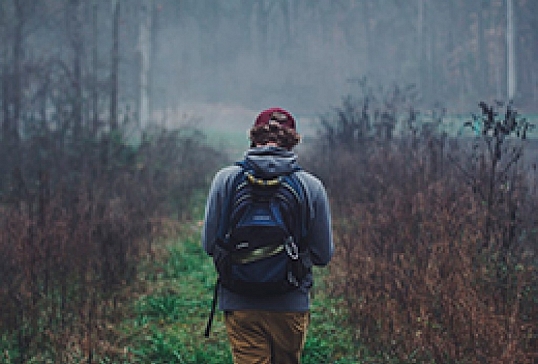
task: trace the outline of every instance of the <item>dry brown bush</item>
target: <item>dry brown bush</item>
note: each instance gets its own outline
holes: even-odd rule
[[[334,214],[336,254],[331,266],[330,280],[334,294],[343,298],[357,341],[380,355],[398,358],[403,362],[468,363],[536,363],[538,350],[538,248],[537,220],[533,212],[538,205],[536,191],[528,182],[533,180],[522,164],[500,158],[492,172],[491,156],[486,153],[470,154],[480,149],[479,145],[469,149],[467,141],[449,140],[443,135],[421,133],[402,137],[397,140],[365,140],[350,149],[344,144],[323,150],[324,140],[320,141],[314,158],[306,163],[327,184]],[[505,143],[502,156],[515,149]]]
[[[535,297],[524,297],[525,290],[537,284],[535,266],[519,264],[512,268],[508,285],[500,285],[499,280],[485,254],[477,249],[481,242],[480,227],[485,221],[477,215],[478,210],[470,193],[454,193],[452,187],[439,183],[411,196],[392,190],[383,200],[373,204],[358,204],[345,220],[338,220],[336,229],[337,254],[331,270],[334,292],[345,297],[351,320],[357,327],[356,338],[378,352],[389,352],[407,361],[413,359],[419,362],[433,358],[436,363],[449,362],[532,363],[532,355],[536,349],[531,340],[536,333],[537,310],[523,314],[520,309],[526,305],[536,305]]]
[[[81,147],[71,145],[58,150],[42,139],[23,141],[18,146],[25,156],[15,163],[13,177],[4,176],[0,184],[14,186],[0,191],[0,273],[3,283],[0,289],[0,329],[4,334],[2,344],[10,346],[6,353],[16,362],[52,361],[56,363],[70,363],[83,359],[89,363],[98,361],[97,356],[113,348],[114,334],[110,332],[110,323],[122,316],[122,302],[136,277],[138,265],[143,257],[151,257],[154,249],[151,243],[176,228],[172,222],[189,209],[189,203],[196,190],[204,186],[219,160],[219,155],[203,143],[200,135],[189,131],[173,131],[159,130],[136,146],[104,136]]]

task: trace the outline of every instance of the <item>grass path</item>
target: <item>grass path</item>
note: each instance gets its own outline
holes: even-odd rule
[[[133,314],[123,321],[120,330],[125,344],[121,359],[102,363],[132,364],[139,363],[165,364],[178,363],[194,363],[217,364],[232,363],[221,313],[217,312],[209,339],[203,336],[210,309],[215,275],[211,259],[207,257],[200,246],[197,228],[175,240],[165,244],[162,252],[155,261],[143,268],[143,285],[146,287],[133,305]],[[346,318],[337,308],[334,300],[326,296],[323,290],[323,271],[315,271],[319,283],[315,289],[312,310],[312,319],[303,359],[304,364],[318,364],[329,363],[342,364],[359,363],[357,358],[358,350],[352,342],[352,336],[345,324]],[[371,363],[375,361],[361,361]]]

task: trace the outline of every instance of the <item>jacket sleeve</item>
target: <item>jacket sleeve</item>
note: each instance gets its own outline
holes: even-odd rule
[[[205,208],[204,220],[202,227],[201,236],[202,246],[208,255],[212,255],[217,237],[219,227],[219,223],[221,219],[222,211],[231,182],[231,177],[239,168],[235,166],[231,166],[223,169],[218,172],[213,179],[208,195]]]
[[[324,266],[329,263],[333,255],[334,249],[331,220],[331,214],[329,202],[326,191],[322,183],[312,175],[306,174],[305,179],[309,199],[310,217],[307,236],[310,253],[313,265]]]

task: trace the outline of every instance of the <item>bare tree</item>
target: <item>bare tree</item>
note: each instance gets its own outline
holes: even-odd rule
[[[141,8],[141,17],[139,41],[140,55],[140,92],[139,121],[141,126],[146,127],[149,122],[149,116],[150,112],[149,108],[150,92],[150,74],[152,47],[152,37],[151,33],[153,28],[152,24],[154,16],[154,1],[143,0]]]
[[[83,98],[82,93],[83,87],[82,60],[84,48],[82,34],[81,5],[80,0],[70,0],[69,5],[69,13],[68,20],[70,20],[69,27],[69,33],[71,37],[71,45],[73,52],[73,71],[72,82],[74,90],[73,113],[73,134],[75,139],[77,139],[81,136],[83,119],[82,108]]]
[[[515,95],[516,89],[516,71],[515,48],[515,28],[514,7],[513,0],[506,0],[507,10],[507,24],[506,28],[507,44],[507,100],[513,100]]]
[[[110,84],[110,119],[109,124],[111,130],[118,130],[118,91],[119,83],[118,85],[119,73],[119,33],[120,11],[120,0],[112,0],[112,13],[113,33],[112,37],[113,41],[113,45],[111,51],[111,61]]]

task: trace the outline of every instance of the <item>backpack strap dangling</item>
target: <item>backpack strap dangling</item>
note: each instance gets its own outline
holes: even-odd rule
[[[206,327],[204,335],[206,338],[209,337],[212,324],[214,316],[216,312],[216,306],[218,298],[218,292],[220,285],[220,280],[218,277],[217,280],[215,284],[212,303],[210,314]]]

